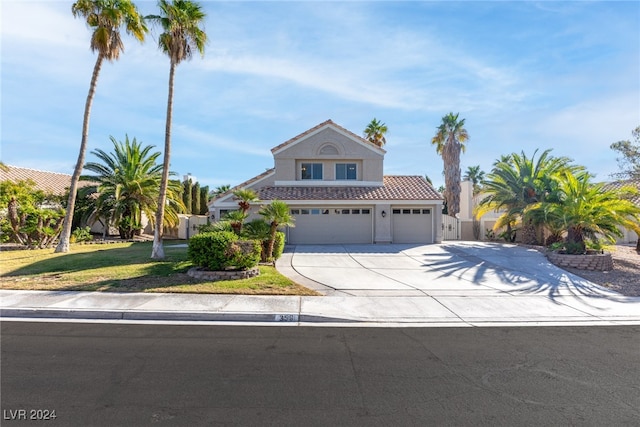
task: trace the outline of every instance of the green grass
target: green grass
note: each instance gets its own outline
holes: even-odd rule
[[[211,282],[192,278],[185,274],[193,264],[187,259],[187,248],[165,245],[165,259],[161,261],[151,260],[151,242],[142,243],[118,243],[89,245],[73,244],[69,253],[63,254],[55,254],[53,249],[4,251],[0,252],[0,289],[41,290],[111,291],[120,292],[165,292],[273,295],[318,295],[317,293],[302,286],[279,274],[274,267],[260,265],[260,275],[249,279]]]

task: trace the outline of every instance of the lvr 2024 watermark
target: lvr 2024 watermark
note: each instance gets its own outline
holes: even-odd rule
[[[38,420],[42,421],[49,420],[55,420],[57,417],[55,410],[41,409],[4,409],[2,412],[2,419],[6,421],[15,420]]]

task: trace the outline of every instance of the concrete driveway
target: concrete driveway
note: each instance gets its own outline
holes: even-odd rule
[[[542,295],[553,298],[559,296],[594,296],[615,298],[621,295],[572,274],[549,263],[544,255],[534,249],[501,243],[457,241],[428,245],[392,244],[388,245],[301,245],[289,247],[279,267],[285,274],[294,275],[305,284],[327,295],[374,296],[455,296]]]
[[[301,312],[320,316],[374,321],[418,322],[457,325],[461,322],[474,325],[505,324],[554,324],[600,322],[640,321],[640,298],[627,297],[599,286],[550,264],[544,255],[535,250],[508,244],[458,241],[427,245],[300,245],[287,248],[277,264],[277,269],[297,282],[325,294],[323,298],[307,298],[302,301]]]

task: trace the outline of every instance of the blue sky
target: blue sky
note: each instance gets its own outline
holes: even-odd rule
[[[462,170],[478,164],[487,173],[499,155],[552,148],[555,156],[568,156],[604,180],[617,171],[616,154],[609,147],[612,142],[631,138],[631,130],[640,124],[640,2],[547,1],[529,2],[419,2],[202,1],[207,17],[205,26],[209,39],[204,59],[198,56],[180,65],[176,73],[171,169],[181,176],[191,172],[204,185],[237,184],[273,166],[271,148],[328,119],[358,134],[374,116],[388,125],[385,174],[429,175],[437,187],[443,183],[442,161],[430,143],[442,116],[452,111],[465,118],[470,139],[461,160]],[[1,160],[6,164],[71,174],[80,144],[83,109],[96,56],[89,50],[89,31],[82,20],[72,18],[70,1],[10,1],[1,3]],[[89,149],[111,151],[110,134],[120,141],[127,135],[163,150],[169,61],[157,48],[157,28],[143,45],[125,36],[125,54],[116,62],[103,65],[92,110]],[[156,13],[156,2],[137,1],[142,14]]]

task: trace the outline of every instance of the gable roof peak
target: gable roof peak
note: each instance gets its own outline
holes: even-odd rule
[[[284,148],[300,141],[300,140],[325,128],[330,127],[339,132],[369,147],[373,147],[383,153],[387,153],[385,150],[362,137],[337,124],[333,120],[329,119],[321,123],[282,143],[271,149],[271,153],[275,154]]]

